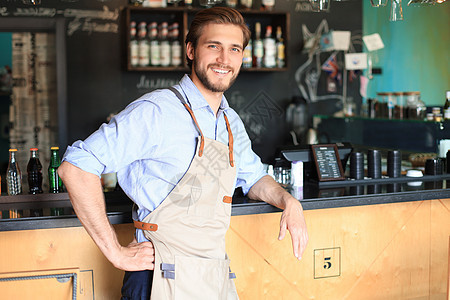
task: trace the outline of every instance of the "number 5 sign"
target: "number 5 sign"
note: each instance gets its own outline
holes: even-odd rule
[[[340,260],[341,254],[340,256],[340,251],[341,251],[340,247],[331,248],[317,249],[314,250],[314,278],[317,279],[331,277],[335,277],[340,276],[341,271]]]

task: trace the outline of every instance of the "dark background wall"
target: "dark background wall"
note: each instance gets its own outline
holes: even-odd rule
[[[118,112],[137,97],[156,88],[162,88],[174,84],[183,76],[183,72],[127,72],[125,66],[123,15],[120,10],[129,2],[125,0],[112,0],[104,2],[89,0],[70,2],[47,0],[36,8],[18,1],[0,2],[0,16],[18,16],[49,17],[64,16],[67,21],[67,32],[66,47],[67,51],[68,127],[67,135],[69,144],[78,139],[84,139],[104,122],[110,113]],[[313,33],[323,19],[327,19],[330,29],[352,31],[352,35],[362,34],[362,1],[353,1],[331,2],[331,12],[325,13],[302,12],[296,10],[300,2],[289,0],[276,0],[275,11],[290,11],[290,34],[287,52],[288,60],[288,71],[280,72],[241,72],[235,84],[225,94],[230,104],[242,117],[252,140],[255,152],[260,155],[263,161],[269,163],[273,157],[276,147],[289,142],[288,131],[286,127],[284,110],[294,96],[301,96],[294,77],[295,72],[307,59],[307,55],[302,53],[303,43],[301,27],[304,23]],[[331,114],[341,109],[339,100],[326,100],[311,104],[309,108],[310,113]],[[358,80],[348,84],[348,94],[360,103]],[[325,95],[325,75],[322,71],[318,95]],[[92,17],[88,12],[104,10],[104,15]],[[322,63],[330,55],[325,53],[321,58]],[[255,9],[259,6],[259,1],[253,3]],[[356,49],[360,51],[362,46],[357,44]],[[342,91],[339,86],[338,93]]]

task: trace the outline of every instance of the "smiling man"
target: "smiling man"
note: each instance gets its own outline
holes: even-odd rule
[[[191,72],[173,87],[148,93],[130,104],[107,124],[103,125],[84,141],[77,141],[67,149],[59,173],[66,186],[76,214],[101,251],[115,267],[126,271],[122,291],[122,299],[238,299],[225,249],[225,236],[230,220],[232,196],[236,187],[240,187],[249,198],[265,201],[282,209],[279,239],[283,239],[289,229],[294,255],[300,260],[306,246],[308,237],[301,204],[265,173],[259,157],[252,151],[250,141],[240,117],[229,105],[223,94],[237,78],[242,61],[243,51],[250,37],[250,32],[240,14],[235,9],[219,7],[202,10],[195,16],[186,39],[186,53]],[[105,203],[100,181],[101,173],[117,172],[119,185],[136,205],[133,214],[136,229],[135,240],[126,246],[121,246],[105,212]]]

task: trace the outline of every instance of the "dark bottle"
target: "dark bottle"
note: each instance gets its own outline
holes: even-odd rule
[[[57,172],[57,170],[61,163],[59,153],[59,147],[51,147],[51,155],[50,162],[48,170],[49,186],[49,192],[52,193],[57,193],[62,192],[62,181]]]
[[[42,188],[42,166],[39,160],[38,153],[38,149],[36,148],[31,148],[30,151],[30,159],[27,166],[28,180],[29,188],[29,192],[30,194],[34,194],[43,193]]]

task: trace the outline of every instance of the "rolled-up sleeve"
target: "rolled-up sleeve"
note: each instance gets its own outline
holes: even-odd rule
[[[99,176],[104,173],[116,172],[125,166],[144,157],[149,157],[159,142],[160,136],[158,127],[160,114],[158,106],[151,102],[143,100],[137,100],[131,104],[116,116],[114,116],[108,124],[102,124],[100,128],[83,141],[77,141],[68,147],[62,159],[78,167],[83,170]]]

